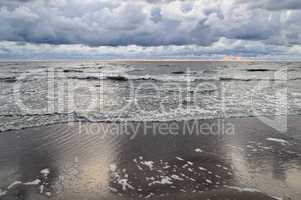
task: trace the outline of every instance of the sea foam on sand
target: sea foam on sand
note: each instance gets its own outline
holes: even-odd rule
[[[283,139],[275,138],[267,138],[266,140],[279,143],[284,144],[289,144],[289,142]]]

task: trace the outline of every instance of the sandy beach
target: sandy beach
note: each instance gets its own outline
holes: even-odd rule
[[[0,136],[0,176],[1,200],[12,199],[123,199],[217,199],[296,199],[300,198],[301,158],[300,137],[298,137],[301,127],[299,123],[301,117],[289,117],[288,130],[285,134],[276,131],[255,118],[228,119],[221,122],[216,119],[208,120],[173,122],[98,123],[71,123],[4,132]],[[234,126],[234,132],[219,132],[215,134],[207,135],[205,129],[196,129],[205,125],[218,127],[220,123],[227,127]],[[173,132],[166,132],[163,127],[172,127]]]

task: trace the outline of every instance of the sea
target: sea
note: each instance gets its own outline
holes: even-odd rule
[[[199,119],[232,118],[238,118],[268,116],[288,116],[301,114],[301,62],[275,62],[255,61],[233,62],[211,61],[102,61],[87,61],[0,61],[0,132],[61,123],[74,122],[117,122],[150,121],[175,121]]]

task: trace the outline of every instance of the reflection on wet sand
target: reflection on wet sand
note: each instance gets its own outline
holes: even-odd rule
[[[98,135],[84,136],[86,135],[79,135],[77,126],[60,125],[50,129],[46,128],[42,131],[37,127],[23,134],[15,133],[1,135],[1,155],[0,153],[1,167],[0,171],[1,183],[0,188],[8,194],[0,198],[5,198],[11,196],[17,196],[23,199],[28,199],[34,195],[44,196],[48,198],[50,196],[56,198],[60,197],[69,199],[70,198],[81,199],[90,195],[104,195],[109,181],[109,176],[108,172],[111,159],[115,159],[115,154],[110,145],[112,144],[110,140],[97,139]],[[43,192],[40,192],[40,187],[43,181],[43,177],[40,172],[43,169],[49,169],[50,173],[44,187]],[[18,187],[7,189],[10,184],[17,181],[24,183],[18,185]],[[40,183],[34,184],[24,184],[35,180],[40,180]]]
[[[278,134],[255,119],[231,119],[235,126],[235,135],[200,135],[196,134],[186,135],[161,135],[143,131],[143,127],[147,124],[131,123],[137,126],[138,134],[132,139],[130,134],[113,133],[114,129],[107,129],[112,133],[104,138],[103,130],[95,127],[98,124],[80,124],[76,123],[29,129],[0,134],[0,199],[62,199],[176,199],[220,199],[221,197],[231,199],[276,199],[273,197],[280,197],[296,199],[300,196],[301,156],[300,141],[289,134]],[[109,123],[100,125],[106,129],[115,125]],[[183,122],[178,122],[179,126],[183,126]],[[253,131],[252,127],[256,127],[257,131]]]

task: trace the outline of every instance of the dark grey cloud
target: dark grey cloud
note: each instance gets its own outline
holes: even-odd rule
[[[161,8],[159,7],[153,7],[151,10],[151,19],[154,23],[158,23],[158,22],[162,21]]]
[[[301,9],[301,1],[299,0],[265,0],[255,1],[243,0],[239,0],[239,2],[248,4],[251,8],[260,8],[270,10],[285,10],[289,9],[296,10]]]

